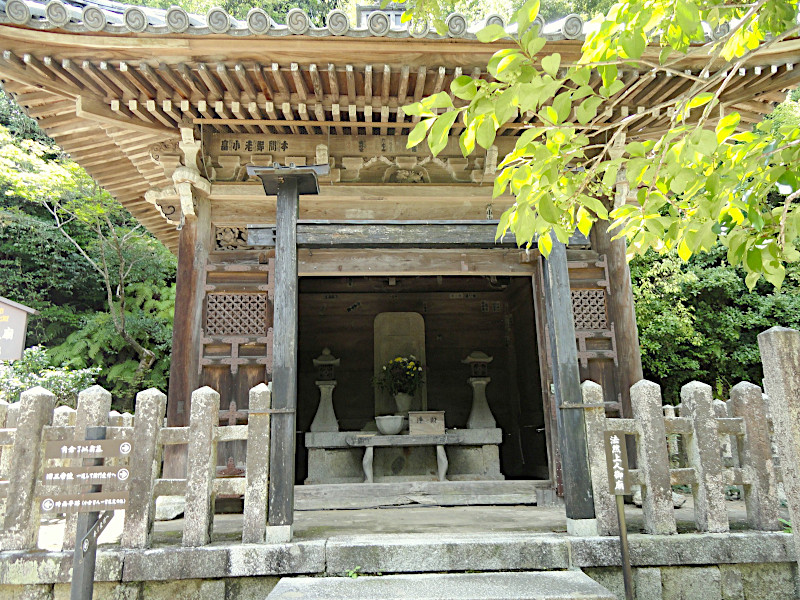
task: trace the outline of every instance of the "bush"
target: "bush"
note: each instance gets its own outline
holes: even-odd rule
[[[78,393],[94,384],[101,368],[95,367],[74,369],[64,364],[58,367],[51,366],[46,350],[40,346],[34,346],[24,351],[22,359],[15,361],[0,361],[0,398],[8,402],[18,401],[20,393],[37,386],[41,386],[57,396],[57,404],[75,407]]]

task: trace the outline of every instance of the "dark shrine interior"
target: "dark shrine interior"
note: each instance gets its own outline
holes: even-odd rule
[[[307,457],[303,436],[309,429],[319,402],[319,391],[315,384],[319,372],[312,362],[327,348],[341,361],[335,372],[336,386],[332,399],[341,431],[359,431],[374,418],[373,384],[374,342],[373,324],[376,316],[384,312],[419,312],[425,321],[426,374],[429,410],[444,410],[447,428],[465,428],[472,401],[469,366],[461,361],[473,351],[481,351],[494,358],[487,369],[491,381],[486,392],[492,412],[504,435],[501,447],[501,471],[507,479],[548,479],[548,463],[537,339],[535,326],[532,281],[529,277],[426,276],[370,277],[302,277],[299,288],[299,335],[296,482],[301,485],[307,474]]]

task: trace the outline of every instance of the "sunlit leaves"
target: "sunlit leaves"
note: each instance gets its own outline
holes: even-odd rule
[[[493,42],[508,36],[504,28],[498,24],[491,24],[477,32],[476,36],[479,41],[486,43]]]
[[[690,0],[628,0],[616,5],[592,24],[578,62],[549,51],[533,24],[539,3],[531,0],[515,15],[516,31],[508,47],[494,53],[488,64],[489,80],[458,76],[449,87],[457,106],[450,104],[451,94],[441,93],[403,109],[418,119],[409,139],[411,146],[426,139],[435,153],[447,146],[447,134],[461,116],[459,146],[465,157],[497,144],[498,129],[521,129],[512,149],[500,159],[492,193],[496,199],[510,193],[515,202],[503,215],[498,233],[510,229],[522,245],[537,244],[541,252],[548,253],[553,239],[565,241],[575,229],[587,234],[596,220],[610,218],[614,235],[627,237],[630,254],[673,251],[684,259],[722,243],[727,247],[729,260],[749,272],[748,285],[754,285],[761,274],[777,286],[784,275],[784,262],[800,259],[793,242],[800,234],[800,209],[793,194],[800,184],[800,126],[769,123],[745,126],[717,86],[725,79],[713,67],[707,75],[686,74],[682,56],[692,48],[696,59],[721,51],[726,57],[741,56],[793,23],[797,0],[787,0],[789,11],[776,0],[768,0],[758,13],[748,7]],[[641,107],[631,103],[649,84],[634,94],[625,93],[630,68],[685,78],[674,98],[653,96]],[[731,30],[718,41],[707,41],[702,22],[707,22],[714,30],[723,23]],[[493,41],[506,38],[506,31],[496,25],[478,32],[480,40]],[[636,129],[653,118],[668,119],[671,128],[654,132]],[[612,156],[610,149],[628,123],[639,124],[627,131],[627,143]],[[776,186],[784,190],[785,201],[775,200]],[[644,114],[638,120],[632,109]]]

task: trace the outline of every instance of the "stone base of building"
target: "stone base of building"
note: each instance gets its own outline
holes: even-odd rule
[[[329,576],[413,573],[568,570],[578,568],[619,597],[624,598],[618,541],[615,537],[579,537],[550,534],[527,534],[437,535],[351,536],[282,544],[248,545],[221,543],[199,548],[161,547],[145,550],[102,550],[98,553],[95,596],[113,600],[154,600],[180,598],[215,600],[226,598],[263,600],[282,577],[305,575]],[[631,535],[630,541],[637,600],[676,600],[687,598],[710,600],[784,600],[797,597],[797,566],[791,534],[744,532],[727,534]],[[0,598],[11,600],[67,600],[73,555],[68,552],[0,552]]]

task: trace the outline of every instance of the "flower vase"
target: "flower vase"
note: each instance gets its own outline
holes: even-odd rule
[[[411,394],[399,392],[394,395],[394,399],[397,407],[398,413],[407,416],[409,409],[410,409],[413,398]]]

